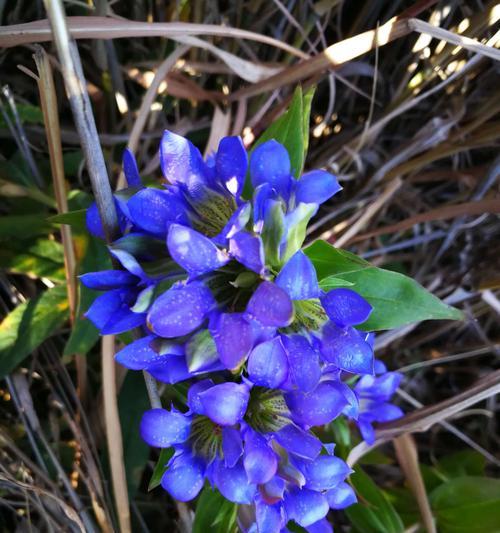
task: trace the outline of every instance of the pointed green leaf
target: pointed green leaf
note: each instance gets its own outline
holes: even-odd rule
[[[119,414],[122,431],[123,449],[123,458],[125,466],[127,483],[129,496],[132,499],[134,497],[141,480],[149,455],[149,447],[140,436],[139,429],[140,422],[143,414],[150,406],[143,376],[141,372],[128,372],[120,391],[118,400]]]
[[[6,316],[0,326],[0,378],[12,371],[19,363],[49,337],[55,333],[60,326],[68,319],[69,311],[67,297],[67,290],[65,286],[61,285],[45,291],[39,296],[29,301],[19,305],[10,313]]]
[[[238,530],[236,518],[237,512],[237,505],[227,500],[217,491],[213,490],[209,487],[205,487],[201,493],[197,503],[192,533],[236,533]]]
[[[373,306],[373,310],[367,321],[359,327],[364,330],[374,330],[390,329],[415,322],[432,319],[445,319],[460,320],[464,318],[461,311],[446,304],[415,281],[402,274],[378,268],[351,253],[337,249],[323,241],[317,241],[304,251],[313,262],[320,280],[332,276],[338,276],[347,282],[351,283],[352,288],[362,296]]]
[[[78,209],[80,210],[71,211],[64,213],[59,214],[49,217],[47,220],[52,223],[69,225],[76,229],[82,230],[86,230],[86,209]]]
[[[174,448],[163,448],[161,450],[159,458],[155,466],[152,476],[148,485],[148,492],[159,486],[161,482],[161,478],[167,469],[167,465],[174,453]]]
[[[348,517],[354,526],[361,531],[365,532],[384,533],[402,533],[404,530],[403,522],[385,495],[362,469],[358,465],[355,472],[349,478],[355,489],[360,503],[355,504],[347,508],[345,511]]]

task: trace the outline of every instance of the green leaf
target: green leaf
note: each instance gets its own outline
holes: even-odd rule
[[[351,475],[350,480],[354,487],[358,495],[360,502],[344,510],[354,526],[362,532],[393,533],[399,533],[404,531],[404,524],[392,505],[384,494],[364,471],[358,466],[354,474]]]
[[[438,471],[448,478],[452,478],[466,476],[483,476],[486,464],[485,456],[473,450],[461,450],[461,451],[448,455],[439,461],[437,468]]]
[[[68,356],[74,354],[85,354],[89,352],[99,339],[99,332],[92,322],[83,316],[97,296],[102,293],[90,289],[79,283],[78,286],[78,303],[75,315],[75,319],[71,333],[64,349],[63,355]],[[103,242],[85,233],[84,234],[76,235],[74,240],[79,250],[79,254],[82,259],[78,269],[79,273],[98,271],[107,269],[111,267],[111,263],[107,249]]]
[[[287,229],[286,246],[285,250],[281,258],[281,262],[284,264],[301,248],[305,238],[308,224],[311,218],[316,213],[317,206],[313,204],[308,204],[300,203],[293,213],[293,220],[290,221]]]
[[[192,533],[236,533],[238,530],[236,519],[237,511],[237,505],[227,500],[217,491],[212,490],[210,487],[205,487],[202,492],[198,500],[195,513],[195,517],[193,525]]]
[[[118,403],[120,420],[122,430],[123,448],[123,455],[125,467],[129,497],[132,499],[134,497],[142,477],[149,455],[149,447],[140,436],[139,429],[140,422],[143,414],[150,406],[143,376],[141,372],[128,372],[119,393]]]
[[[351,253],[337,249],[323,241],[317,241],[307,248],[305,252],[314,264],[320,280],[329,276],[339,276],[347,282],[351,283],[352,289],[365,298],[372,305],[373,310],[368,320],[361,325],[359,329],[368,330],[374,330],[390,329],[418,321],[433,319],[448,319],[459,320],[463,318],[462,312],[457,309],[447,305],[412,279],[402,274],[378,268]]]
[[[205,329],[196,333],[187,341],[185,349],[186,353],[186,361],[189,372],[195,372],[214,363],[218,360],[218,354],[215,342],[209,330]]]
[[[40,235],[48,234],[52,230],[52,226],[42,214],[32,215],[22,214],[24,215],[9,215],[0,217],[0,239],[7,239],[11,238],[22,239],[31,238]]]
[[[339,278],[335,276],[328,276],[320,281],[319,284],[320,288],[327,291],[333,289],[333,288],[354,286],[354,283],[349,282],[344,279]]]
[[[47,278],[56,282],[61,282],[65,281],[64,261],[63,246],[55,240],[41,239],[31,244],[26,244],[26,242],[15,240],[8,241],[0,250],[0,266],[6,270],[18,274],[24,274],[38,278]]]
[[[16,106],[17,112],[20,119],[21,123],[34,124],[42,124],[44,123],[42,110],[38,106],[34,106],[30,104],[23,104],[17,103]],[[7,126],[4,117],[0,114],[0,128],[6,128]],[[7,110],[7,114],[12,122],[14,119],[10,110]]]
[[[62,285],[48,290],[37,297],[16,307],[12,312],[8,314],[0,325],[0,378],[12,371],[20,362],[56,331],[68,318],[69,312],[66,287]]]
[[[152,476],[148,485],[148,492],[152,490],[160,485],[162,476],[167,469],[167,465],[174,453],[174,448],[165,448],[161,450],[159,458],[155,466]]]
[[[500,480],[496,479],[476,476],[465,476],[455,478],[440,486],[431,493],[430,498],[431,505],[436,517],[438,528],[441,533],[494,533],[500,531]]]
[[[52,223],[69,225],[76,229],[82,230],[86,230],[86,209],[78,209],[80,210],[71,211],[64,213],[59,214],[49,217],[47,220]]]
[[[287,111],[282,115],[265,130],[254,145],[252,151],[264,142],[273,139],[283,144],[289,153],[293,176],[298,177],[302,170],[305,158],[304,133],[304,119],[303,115],[304,111],[302,90],[299,85],[294,92],[293,98]]]
[[[302,89],[299,85],[295,91],[288,110],[267,128],[261,135],[254,144],[252,151],[261,144],[269,140],[274,139],[284,145],[288,152],[290,157],[291,166],[293,175],[297,178],[302,173],[306,156],[309,140],[309,124],[312,99],[314,94],[315,88],[310,89],[303,96]],[[249,197],[251,188],[248,179],[245,188],[245,197]]]

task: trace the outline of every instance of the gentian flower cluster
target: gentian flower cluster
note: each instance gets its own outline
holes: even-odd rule
[[[166,186],[162,188],[143,187],[132,153],[125,152],[124,169],[129,187],[115,196],[123,236],[108,246],[120,269],[85,274],[80,278],[87,287],[103,291],[85,314],[104,334],[116,334],[135,329],[139,337],[116,355],[116,360],[129,369],[147,371],[159,381],[167,384],[188,383],[186,402],[145,412],[140,429],[143,439],[152,446],[175,450],[160,483],[176,500],[189,501],[197,496],[206,481],[231,502],[255,505],[255,523],[251,529],[263,533],[282,532],[290,519],[311,531],[331,531],[325,518],[330,508],[340,510],[357,500],[346,480],[352,470],[334,452],[334,443],[323,443],[315,433],[341,415],[357,421],[363,438],[370,442],[374,439],[372,423],[397,418],[402,412],[389,402],[401,379],[373,358],[372,336],[355,328],[370,316],[371,305],[352,289],[338,288],[325,292],[320,289],[314,266],[302,249],[307,223],[322,204],[341,189],[334,176],[319,169],[294,178],[287,149],[273,139],[257,146],[249,158],[240,138],[228,136],[221,141],[217,152],[206,161],[188,140],[166,130],[161,142],[160,161]],[[104,234],[94,205],[87,211],[87,227],[95,236]],[[243,195],[248,173],[253,190],[250,200]]]

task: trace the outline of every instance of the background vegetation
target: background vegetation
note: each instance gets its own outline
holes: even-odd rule
[[[160,179],[157,145],[164,128],[186,135],[207,153],[227,134],[241,134],[248,145],[286,109],[299,82],[306,89],[318,85],[312,103],[308,168],[325,167],[337,174],[345,190],[321,209],[307,239],[323,238],[380,266],[407,274],[467,315],[463,322],[428,322],[378,335],[377,356],[405,374],[398,401],[410,416],[378,433],[383,444],[368,453],[358,446],[353,481],[361,502],[345,512],[330,513],[336,531],[381,532],[432,531],[432,515],[440,532],[500,532],[499,436],[497,431],[499,331],[499,144],[498,50],[478,46],[498,47],[500,11],[493,1],[283,1],[83,1],[68,0],[65,5],[74,34],[84,38],[78,43],[93,110],[113,187],[120,187],[121,154],[127,143],[137,155],[142,175],[152,182]],[[5,531],[111,531],[126,530],[128,501],[132,531],[234,531],[237,509],[212,492],[205,492],[193,506],[173,502],[161,489],[148,490],[158,484],[157,458],[139,438],[136,427],[149,402],[141,373],[117,370],[118,413],[109,419],[103,393],[111,384],[102,380],[102,359],[112,357],[113,345],[100,342],[95,328],[80,316],[96,295],[77,286],[73,273],[102,269],[109,261],[103,244],[89,237],[84,228],[84,210],[93,199],[81,149],[47,24],[37,25],[46,15],[40,0],[0,1],[0,104],[0,311],[5,317],[0,327],[0,526]],[[61,126],[64,172],[57,175],[50,166],[50,139],[45,128],[33,55],[36,42],[41,40],[54,69],[57,116]],[[360,440],[354,429],[334,423],[325,430],[336,440],[338,453],[345,456]],[[113,491],[111,479],[124,469],[128,491]],[[133,25],[122,18],[149,23],[193,22],[196,26]],[[60,215],[66,194],[70,215]],[[30,23],[20,35],[11,25]],[[108,449],[105,427],[114,427]],[[117,426],[121,422],[123,457]],[[174,387],[162,393],[176,395]],[[34,36],[37,27],[48,28]]]

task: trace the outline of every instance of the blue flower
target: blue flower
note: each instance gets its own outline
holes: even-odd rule
[[[375,439],[375,435],[373,423],[389,422],[403,416],[402,410],[397,406],[390,402],[402,379],[402,374],[395,372],[388,372],[384,364],[380,361],[376,361],[376,376],[363,376],[354,387],[354,391],[359,400],[359,416],[357,421],[358,427],[364,440],[370,445],[374,443]]]
[[[313,263],[301,249],[309,221],[321,205],[341,189],[335,177],[324,170],[313,170],[296,179],[285,147],[273,139],[258,145],[249,158],[240,137],[222,138],[217,151],[204,161],[198,149],[188,140],[166,130],[159,145],[164,188],[143,187],[133,155],[127,151],[123,161],[128,187],[114,195],[123,236],[108,246],[117,266],[113,270],[84,274],[80,281],[90,288],[102,291],[85,315],[106,335],[135,329],[136,339],[117,353],[116,360],[130,370],[145,370],[159,381],[172,385],[185,381],[188,399],[166,409],[150,409],[144,414],[139,432],[150,446],[174,449],[160,484],[178,501],[191,501],[207,482],[231,502],[255,506],[254,532],[283,532],[291,519],[312,533],[332,531],[325,517],[330,509],[341,509],[357,501],[347,479],[351,471],[344,461],[333,454],[333,444],[323,444],[311,429],[326,425],[341,415],[356,421],[365,441],[373,438],[372,424],[399,416],[400,410],[389,402],[400,380],[374,360],[372,337],[356,328],[368,319],[373,308],[354,290],[342,288],[321,291]],[[102,227],[95,205],[86,214],[90,233],[103,237]],[[254,190],[251,198],[242,197],[247,176]]]

